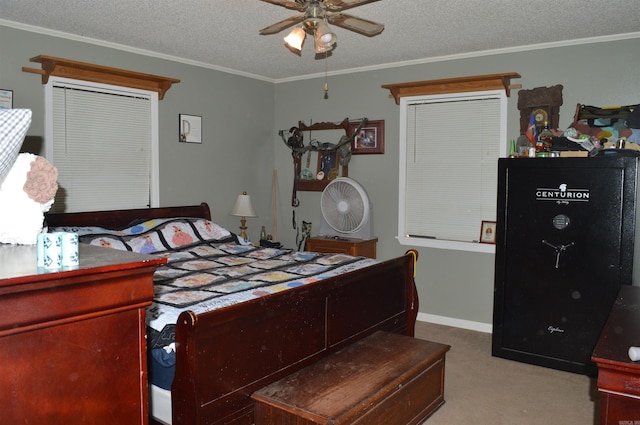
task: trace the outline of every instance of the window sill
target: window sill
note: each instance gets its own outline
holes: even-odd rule
[[[444,240],[419,238],[402,236],[397,238],[401,245],[416,246],[453,250],[474,252],[495,254],[495,245],[491,244],[472,242],[467,242]]]

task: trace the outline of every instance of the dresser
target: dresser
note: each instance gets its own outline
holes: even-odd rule
[[[77,267],[52,271],[36,268],[36,246],[0,245],[0,361],[3,371],[0,375],[0,400],[3,423],[60,425],[87,424],[148,424],[148,410],[145,309],[151,302],[153,296],[152,275],[158,265],[167,259],[81,244],[79,249],[80,263]]]
[[[337,237],[339,238],[318,236],[316,237],[309,237],[306,241],[306,250],[308,251],[326,253],[341,253],[353,256],[360,256],[372,258],[376,258],[377,238],[369,239],[360,239]]]
[[[622,286],[593,352],[592,359],[598,366],[598,374],[597,385],[602,398],[601,417],[601,425],[635,424],[640,423],[640,361],[632,361],[627,353],[630,346],[640,346],[640,287],[624,285]]]

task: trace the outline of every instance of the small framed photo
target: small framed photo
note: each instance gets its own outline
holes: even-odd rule
[[[0,109],[12,109],[13,107],[13,91],[11,90],[0,89]]]
[[[481,228],[480,239],[480,243],[492,244],[496,244],[496,221],[482,221]]]
[[[352,154],[384,154],[384,120],[376,120],[374,121],[368,121],[366,125],[361,128],[352,141],[351,148]],[[350,134],[356,131],[359,124],[359,122],[354,122],[349,124]]]
[[[316,179],[319,180],[327,179],[331,180],[335,179],[338,175],[339,168],[338,153],[335,151],[318,151],[318,161]]]
[[[201,125],[202,117],[193,115],[179,114],[179,141],[186,143],[202,143],[202,129]]]

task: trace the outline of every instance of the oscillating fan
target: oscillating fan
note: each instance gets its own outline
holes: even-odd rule
[[[352,179],[344,177],[340,177],[331,181],[324,189],[321,196],[321,204],[322,222],[320,230],[320,236],[331,237],[345,237],[363,239],[371,239],[373,235],[373,223],[372,208],[365,190],[362,186]]]

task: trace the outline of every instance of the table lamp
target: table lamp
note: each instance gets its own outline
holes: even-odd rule
[[[246,232],[246,217],[257,217],[252,205],[250,197],[245,190],[241,195],[238,195],[236,202],[233,208],[229,214],[233,216],[237,216],[241,217],[241,224],[240,229],[241,231],[239,236],[245,240],[248,240]]]

